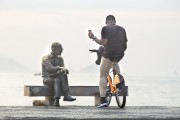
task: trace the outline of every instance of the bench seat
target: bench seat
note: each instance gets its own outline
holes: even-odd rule
[[[46,86],[35,86],[25,85],[24,88],[24,96],[34,97],[39,96],[45,96],[45,101],[46,99],[47,105],[53,104],[52,103],[53,97],[54,95],[53,88]],[[95,98],[95,105],[97,105],[98,104],[100,99],[99,92],[99,86],[69,86],[70,90],[70,95],[75,96],[94,96]],[[128,86],[126,86],[126,96],[128,96]],[[122,93],[119,94],[122,95]]]

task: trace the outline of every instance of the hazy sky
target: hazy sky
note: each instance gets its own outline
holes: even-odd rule
[[[110,14],[115,15],[117,23],[126,29],[128,41],[128,47],[124,58],[120,64],[122,68],[122,71],[128,74],[144,75],[159,74],[169,74],[178,73],[180,76],[180,56],[178,52],[180,51],[180,0],[174,0],[115,0],[111,1],[107,0],[89,0],[91,1],[83,0],[0,0],[0,56],[11,58],[35,71],[41,71],[41,57],[50,52],[50,46],[52,42],[59,41],[64,46],[63,58],[64,56],[66,67],[78,70],[90,64],[93,64],[96,57],[95,55],[89,53],[88,49],[97,48],[99,46],[87,38],[87,33],[88,29],[92,29],[97,37],[101,37],[100,33],[102,28],[105,24],[105,17]]]

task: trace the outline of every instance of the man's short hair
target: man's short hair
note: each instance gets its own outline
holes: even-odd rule
[[[115,17],[113,15],[109,15],[106,17],[106,21],[111,20],[115,20]]]

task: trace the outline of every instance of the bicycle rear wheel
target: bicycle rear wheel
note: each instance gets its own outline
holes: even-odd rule
[[[125,84],[122,84],[121,87],[121,91],[122,95],[121,96],[120,92],[118,92],[115,94],[117,105],[118,103],[119,108],[124,108],[126,103],[126,95],[125,88]]]
[[[106,93],[106,99],[107,105],[108,107],[111,101],[112,95],[112,94],[108,89]]]

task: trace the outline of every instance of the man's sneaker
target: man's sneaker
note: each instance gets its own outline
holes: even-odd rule
[[[95,107],[99,108],[108,107],[107,103],[100,103],[101,104]]]

